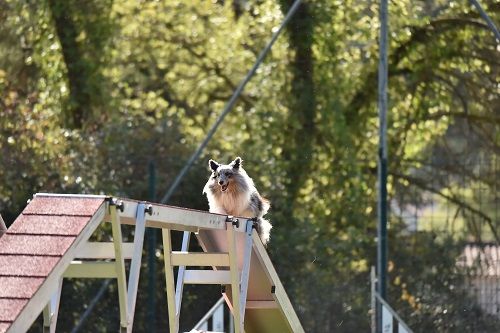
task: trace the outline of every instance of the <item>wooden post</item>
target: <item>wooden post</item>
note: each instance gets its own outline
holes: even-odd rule
[[[234,227],[232,223],[228,221],[227,226],[227,231],[228,247],[230,267],[231,285],[232,300],[233,310],[233,315],[235,323],[235,333],[243,333],[243,318],[241,318],[241,308],[240,304],[241,300],[240,295],[240,276],[238,266],[238,262],[236,244],[236,237]]]
[[[116,205],[110,205],[110,212],[112,228],[113,240],[115,252],[115,264],[117,276],[120,313],[120,325],[121,330],[126,332],[128,325],[128,318],[127,295],[127,287],[125,267],[123,255],[122,240],[122,235],[121,228],[120,219],[118,214]]]
[[[176,313],[177,311],[175,307],[175,296],[174,275],[173,268],[171,260],[172,249],[171,240],[171,229],[162,229],[163,242],[164,252],[164,258],[165,278],[166,284],[167,300],[169,320],[170,333],[178,333],[178,323]]]

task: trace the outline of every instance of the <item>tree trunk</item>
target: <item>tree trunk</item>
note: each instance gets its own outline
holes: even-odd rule
[[[308,177],[308,173],[312,159],[315,128],[316,102],[315,103],[313,72],[314,63],[312,49],[314,24],[309,3],[302,3],[287,26],[290,47],[294,52],[294,57],[291,64],[293,75],[291,85],[291,94],[289,104],[289,113],[286,128],[286,137],[291,139],[283,148],[282,156],[288,163],[287,173],[288,185],[288,207],[292,207],[293,203],[297,199],[298,192]],[[286,14],[293,2],[288,0],[282,0],[282,12]]]
[[[73,128],[81,128],[88,117],[89,109],[89,105],[91,98],[87,85],[87,80],[88,76],[86,63],[83,57],[82,47],[77,39],[81,32],[75,23],[72,16],[73,7],[70,2],[57,0],[48,0],[49,7],[53,18],[56,32],[61,44],[63,57],[67,69],[67,73],[70,95],[70,100],[67,112],[67,121],[69,126]]]

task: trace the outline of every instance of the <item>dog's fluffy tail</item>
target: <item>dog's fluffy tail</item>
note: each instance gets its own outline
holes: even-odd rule
[[[260,237],[264,245],[266,246],[269,241],[270,237],[270,234],[272,227],[271,223],[267,220],[261,217],[257,219],[257,230]]]

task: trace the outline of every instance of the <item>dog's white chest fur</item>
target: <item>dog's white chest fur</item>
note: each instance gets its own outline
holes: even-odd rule
[[[215,206],[220,206],[221,213],[234,216],[238,216],[251,218],[254,217],[251,212],[248,208],[250,199],[250,196],[246,193],[236,194],[226,193],[222,193],[215,201]],[[212,205],[210,205],[210,210],[212,210]]]

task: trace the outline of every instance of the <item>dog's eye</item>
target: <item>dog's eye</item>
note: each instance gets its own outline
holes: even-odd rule
[[[232,176],[232,174],[227,174],[227,176],[226,174],[227,178],[231,178]]]

